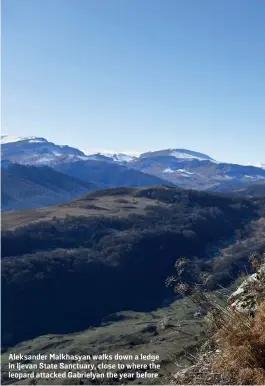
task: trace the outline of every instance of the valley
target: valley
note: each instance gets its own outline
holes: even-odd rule
[[[199,182],[192,168],[211,168],[213,180],[217,181],[216,170],[224,167],[206,155],[181,149],[170,155],[168,151],[149,153],[131,159],[89,156],[85,159],[57,156],[46,166],[37,165],[34,157],[29,164],[19,157],[20,164],[9,161],[2,164],[3,175],[2,252],[2,305],[5,310],[2,320],[2,383],[25,384],[38,362],[35,357],[48,357],[42,368],[44,378],[34,378],[35,384],[66,382],[90,384],[104,382],[101,375],[127,356],[139,356],[139,362],[129,370],[139,375],[121,372],[110,381],[134,384],[149,382],[160,384],[167,381],[177,366],[186,366],[192,362],[193,353],[207,340],[204,315],[187,295],[184,299],[165,284],[175,274],[176,264],[184,258],[188,261],[183,280],[198,286],[206,285],[206,291],[216,297],[221,304],[225,304],[228,296],[250,270],[249,254],[260,253],[265,250],[265,198],[263,194],[263,182],[248,186],[243,177],[237,178],[235,184],[226,185],[214,184],[209,187],[209,175]],[[24,379],[14,379],[9,375],[8,362],[11,355],[21,355],[31,359],[20,368],[25,374]],[[145,369],[147,359],[152,363],[157,355],[162,366],[153,378]],[[73,358],[89,356],[91,358],[85,375],[78,375],[80,371]],[[64,381],[54,373],[59,369],[69,372],[68,380]],[[225,167],[228,174],[232,169],[239,173],[240,166]],[[159,163],[167,166],[167,173],[161,174]],[[54,358],[60,358],[59,367],[55,369]],[[94,367],[97,360],[102,368]],[[175,182],[186,188],[175,187]],[[27,154],[32,147],[28,143]],[[152,169],[155,159],[156,171]]]
[[[90,325],[99,325],[102,319],[113,313],[132,309],[138,312],[149,312],[161,306],[164,301],[171,302],[175,297],[165,286],[165,280],[174,270],[174,265],[178,258],[184,255],[196,266],[196,270],[189,273],[189,280],[198,280],[200,271],[205,271],[209,276],[209,288],[214,289],[218,284],[229,285],[232,281],[231,276],[241,274],[250,252],[264,248],[264,198],[254,200],[242,198],[221,196],[160,186],[140,189],[125,188],[96,191],[68,204],[40,210],[40,218],[37,210],[3,213],[2,250],[2,303],[6,310],[3,316],[3,342],[6,347],[37,336],[52,333],[68,333],[81,330]],[[230,240],[222,250],[218,246],[222,240]],[[217,247],[213,257],[211,250]],[[97,293],[96,297],[89,294]],[[94,206],[90,209],[92,201]]]
[[[265,1],[130,0],[1,0],[3,58],[2,67],[1,202],[1,385],[91,385],[136,386],[171,385],[265,385],[265,163],[264,154],[265,132],[265,78],[264,74]]]

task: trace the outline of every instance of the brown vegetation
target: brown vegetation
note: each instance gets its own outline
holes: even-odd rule
[[[213,363],[213,370],[228,375],[235,384],[246,384],[265,385],[265,302],[262,302],[259,307],[254,318],[248,315],[240,313],[236,311],[230,313],[229,317],[223,325],[217,332],[215,336],[218,345],[220,349],[220,353],[215,359]]]
[[[250,263],[257,273],[245,281],[239,288],[237,292],[238,300],[234,302],[235,292],[232,297],[232,303],[227,308],[220,305],[214,296],[197,285],[183,283],[182,278],[187,262],[184,258],[176,264],[177,277],[168,281],[174,283],[175,291],[187,296],[202,310],[207,313],[205,319],[210,332],[210,337],[207,345],[201,348],[193,365],[173,375],[173,384],[220,384],[265,385],[265,277],[264,262],[265,254],[254,253],[249,257]],[[247,309],[241,306],[247,304]],[[252,301],[247,303],[246,299]]]

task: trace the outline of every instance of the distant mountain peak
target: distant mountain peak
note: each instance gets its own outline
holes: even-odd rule
[[[32,136],[28,137],[22,137],[6,135],[1,135],[1,144],[6,144],[16,142],[28,141],[29,143],[48,142],[45,138]]]
[[[78,149],[65,145],[58,145],[41,137],[19,137],[7,135],[1,135],[2,153],[2,157],[8,160],[22,164],[41,165],[50,165],[55,164],[58,162],[63,162],[70,161],[74,162],[78,160],[87,160],[88,158],[85,154]]]
[[[132,161],[137,158],[138,153],[134,152],[124,152],[122,153],[108,150],[102,149],[102,151],[96,151],[96,152],[92,150],[88,151],[84,151],[84,152],[90,159],[101,160],[109,161],[113,162],[126,163]]]
[[[216,162],[214,159],[207,155],[202,153],[185,149],[174,149],[170,148],[172,149],[167,149],[155,151],[153,151],[141,154],[140,157],[143,158],[151,157],[168,156],[174,157],[179,159],[188,160],[192,160],[197,159],[201,161],[207,160],[212,162]]]

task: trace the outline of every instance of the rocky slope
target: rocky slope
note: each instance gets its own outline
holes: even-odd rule
[[[242,313],[246,313],[250,315],[254,316],[261,302],[265,300],[265,262],[260,267],[257,272],[249,276],[228,299],[228,305],[235,310]]]
[[[208,385],[212,384],[219,385],[236,384],[240,385],[245,384],[255,384],[264,385],[265,379],[265,348],[264,344],[265,340],[265,261],[264,263],[265,254],[258,259],[263,263],[260,264],[257,272],[249,276],[228,298],[227,307],[222,309],[213,304],[211,313],[207,317],[213,327],[213,334],[209,340],[202,346],[192,366],[186,367],[172,374],[169,379],[172,384],[201,384]]]

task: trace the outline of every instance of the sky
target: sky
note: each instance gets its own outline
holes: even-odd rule
[[[20,136],[40,136],[59,144],[66,144],[83,149],[110,149],[121,152],[141,152],[170,148],[184,148],[205,153],[218,160],[241,163],[265,163],[265,1],[260,0],[46,0],[2,0],[2,133]]]

